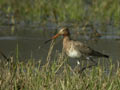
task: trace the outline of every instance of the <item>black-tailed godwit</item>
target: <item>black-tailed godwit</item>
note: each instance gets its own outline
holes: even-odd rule
[[[57,34],[47,41],[45,42],[47,42],[56,38],[57,38],[57,37],[62,35],[63,37],[63,49],[68,56],[72,58],[77,58],[86,57],[84,58],[89,59],[94,62],[96,62],[91,59],[93,57],[102,57],[109,58],[109,56],[101,53],[97,51],[96,51],[89,47],[85,44],[79,41],[76,41],[71,39],[69,29],[65,27],[65,28],[60,29],[60,30]]]

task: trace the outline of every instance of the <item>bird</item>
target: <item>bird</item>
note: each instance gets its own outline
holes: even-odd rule
[[[57,38],[59,36],[63,36],[63,49],[67,56],[71,57],[69,58],[74,58],[79,59],[83,57],[85,57],[85,58],[90,60],[96,64],[96,63],[92,58],[92,57],[96,57],[99,58],[100,57],[109,58],[109,56],[100,52],[97,51],[93,49],[84,43],[76,40],[71,39],[70,34],[70,32],[68,28],[66,27],[64,27],[60,29],[58,33],[44,43],[47,43],[52,40]]]

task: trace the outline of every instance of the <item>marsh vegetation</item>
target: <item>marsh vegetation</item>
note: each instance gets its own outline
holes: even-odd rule
[[[87,0],[28,0],[0,0],[0,49],[7,55],[7,59],[10,55],[10,61],[6,61],[1,55],[0,58],[0,90],[120,90],[120,72],[119,63],[120,41],[119,43],[120,37],[120,26],[119,28],[120,22],[120,0],[91,0],[93,1]],[[69,26],[72,33],[72,37],[80,39],[88,43],[92,42],[91,46],[101,51],[105,50],[105,51],[109,53],[110,57],[107,61],[103,59],[98,59],[98,66],[86,69],[81,73],[79,72],[83,66],[79,67],[72,64],[76,61],[72,61],[70,64],[70,60],[62,54],[60,40],[56,41],[55,48],[49,44],[42,48],[43,42],[49,38],[52,34],[56,33],[59,26]],[[84,60],[82,65],[90,65],[89,64],[84,64]],[[48,50],[50,45],[50,50]],[[57,50],[52,49],[54,48],[57,49]]]
[[[20,0],[22,1],[16,0],[10,0],[12,1],[6,0],[0,0],[0,8],[1,12],[9,18],[15,19],[15,21],[21,21],[19,20],[27,21],[25,20],[32,21],[38,21],[42,23],[45,22],[53,22],[57,23],[64,22],[69,22],[67,23],[74,22],[78,23],[80,22],[84,23],[87,22],[91,23],[95,22],[104,23],[111,23],[115,25],[119,25],[120,17],[120,9],[119,0],[91,0],[93,1],[85,0],[75,0],[77,1],[71,0],[59,0],[61,1],[55,0],[30,0],[29,2],[26,0]]]
[[[16,54],[16,58],[11,58],[9,62],[8,62],[5,60],[1,60],[0,63],[1,64],[0,69],[0,89],[3,90],[27,90],[51,90],[94,90],[114,90],[119,90],[120,88],[120,74],[119,61],[116,65],[112,63],[112,60],[110,59],[107,60],[108,63],[106,63],[105,64],[104,59],[98,59],[98,61],[100,61],[97,66],[90,68],[86,68],[84,71],[80,72],[81,69],[84,65],[80,67],[77,65],[72,68],[69,63],[69,59],[62,53],[56,53],[54,57],[55,58],[51,58],[51,54],[53,49],[54,44],[51,44],[48,54],[46,58],[46,63],[42,64],[41,61],[43,60],[40,60],[36,61],[32,58],[26,61],[21,61],[17,58],[19,57],[18,48]],[[102,65],[100,64],[102,61]]]

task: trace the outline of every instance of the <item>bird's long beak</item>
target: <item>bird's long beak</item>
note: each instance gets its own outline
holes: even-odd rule
[[[55,39],[59,36],[61,35],[59,33],[55,35],[50,39]]]
[[[57,37],[61,35],[59,33],[57,34],[50,39],[46,41],[45,40],[45,44],[52,40],[57,38]]]

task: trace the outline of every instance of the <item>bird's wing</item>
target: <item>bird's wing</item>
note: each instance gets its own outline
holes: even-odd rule
[[[79,53],[82,53],[84,55],[91,55],[93,52],[93,50],[85,44],[78,41],[74,41],[74,46],[76,47],[73,47],[81,52]]]
[[[75,48],[74,46],[75,49],[80,51],[80,53],[81,53],[86,56],[86,55],[91,56],[104,57],[109,58],[109,56],[101,53],[92,49],[85,44],[77,41],[74,41],[74,44]]]

